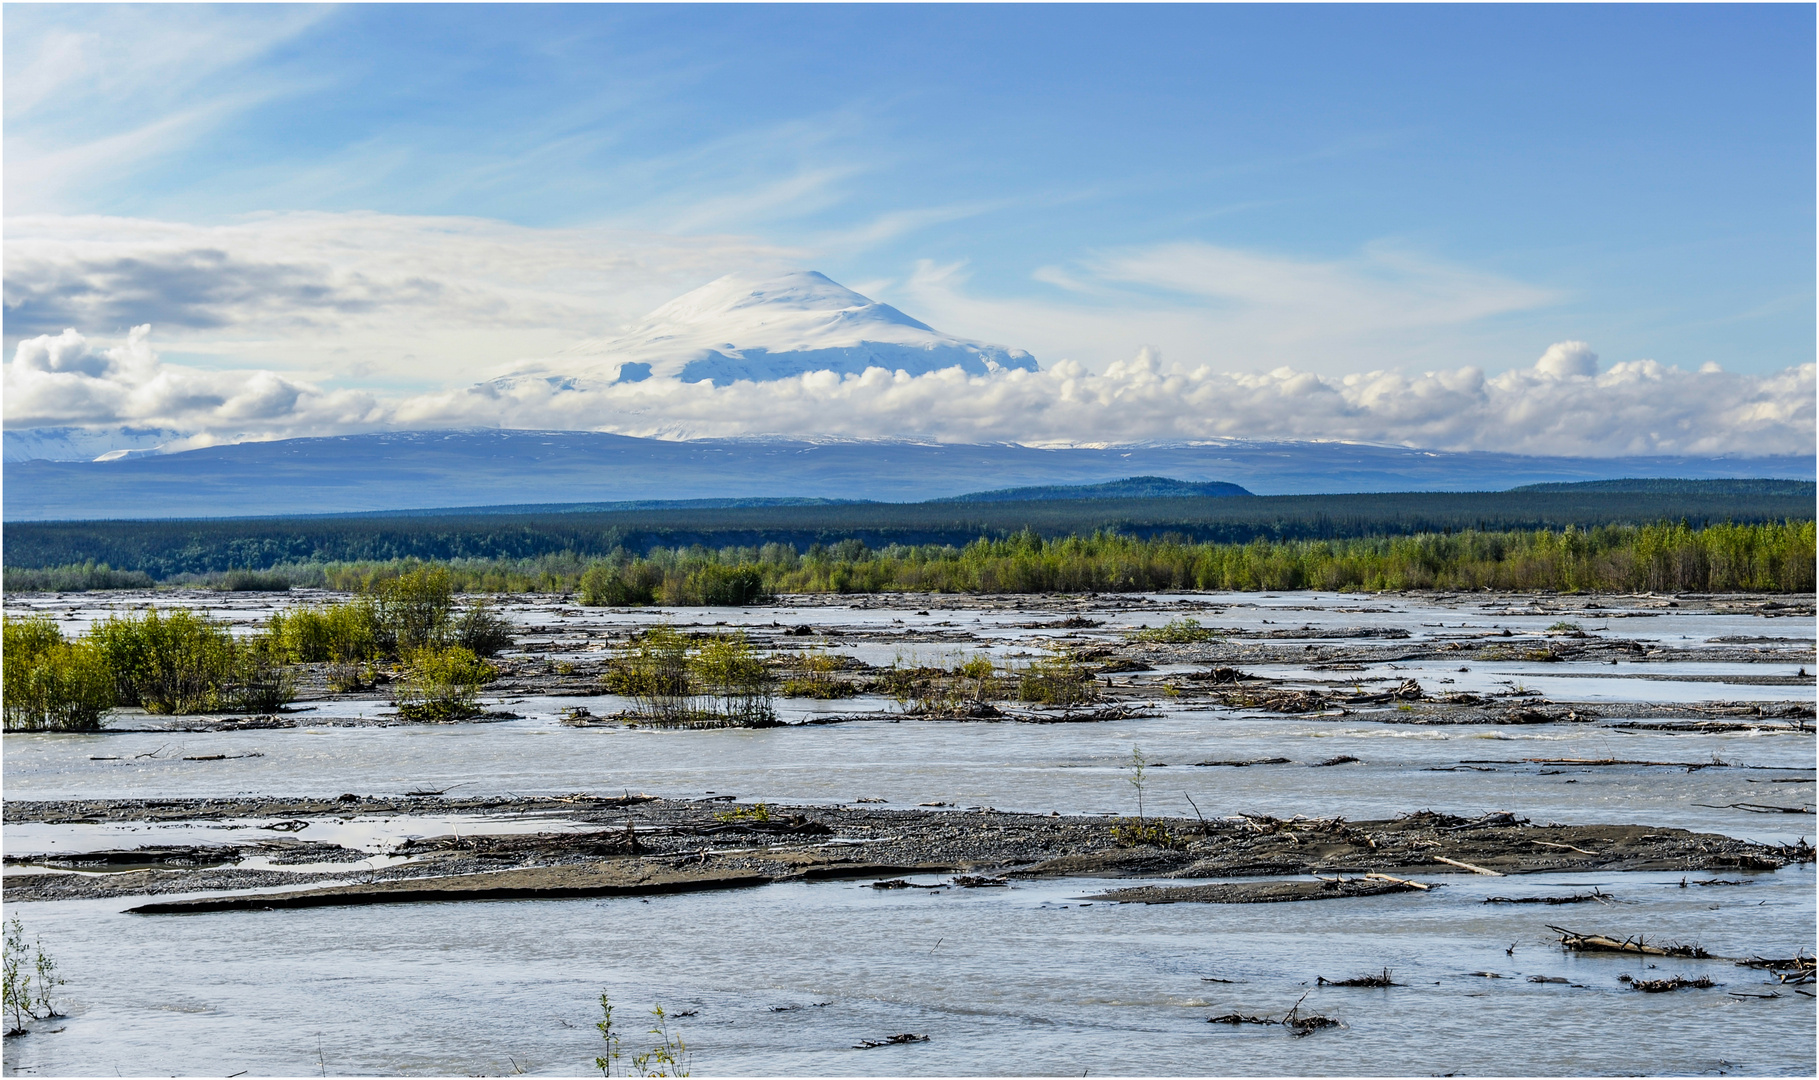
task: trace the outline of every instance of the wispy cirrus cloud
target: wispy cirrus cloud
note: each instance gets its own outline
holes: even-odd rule
[[[108,8],[105,23],[96,24],[93,11],[45,6],[10,9],[6,42],[6,200],[10,213],[31,213],[69,208],[154,160],[179,155],[226,122],[276,98],[318,88],[325,76],[269,63],[272,53],[332,16],[331,8],[265,4],[238,10],[117,6]]]
[[[988,327],[1042,357],[1077,359],[1097,368],[1148,344],[1185,363],[1214,363],[1236,370],[1267,370],[1287,363],[1333,375],[1377,365],[1398,367],[1453,362],[1458,355],[1473,355],[1477,327],[1498,316],[1543,309],[1564,299],[1562,292],[1466,267],[1387,244],[1373,245],[1347,259],[1311,260],[1196,242],[1180,242],[1092,253],[1069,264],[1038,267],[1031,277],[1057,290],[1051,297],[991,297],[971,288],[966,265],[922,261],[892,292],[939,324],[973,336],[986,336]]]

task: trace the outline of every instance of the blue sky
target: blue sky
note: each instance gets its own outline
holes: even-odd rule
[[[477,218],[539,237],[638,237],[648,274],[598,289],[597,313],[569,295],[559,319],[458,357],[460,374],[614,324],[749,259],[812,267],[948,330],[1102,368],[1145,344],[1183,361],[1261,372],[1285,364],[1326,374],[1471,365],[1493,372],[1530,365],[1552,342],[1588,341],[1607,364],[1631,360],[1769,374],[1814,359],[1814,9],[1810,6],[587,6],[111,7],[15,5],[5,7],[7,212],[11,265],[64,281],[57,254],[161,224],[226,228],[309,211],[324,221]],[[143,315],[176,355],[219,366],[257,362],[341,386],[379,378],[423,386],[405,331],[309,316],[314,346],[257,344],[242,314],[160,310],[162,284],[141,304],[14,303],[53,286],[8,273],[9,345],[91,311],[84,335],[117,335]],[[334,360],[334,349],[380,357],[365,366]]]

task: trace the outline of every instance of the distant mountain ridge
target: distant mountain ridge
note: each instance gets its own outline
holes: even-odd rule
[[[598,433],[485,429],[380,433],[239,444],[104,462],[13,462],[6,465],[3,512],[5,521],[251,517],[535,504],[774,498],[914,502],[1007,488],[1102,483],[1143,475],[1237,484],[1258,494],[1502,490],[1524,483],[1601,480],[1616,476],[1813,478],[1813,457],[1570,459],[1482,453],[1451,454],[1405,448],[1329,443],[1245,443],[1046,449],[1009,444],[937,444],[894,441],[824,441],[741,439],[670,441]]]
[[[1218,481],[1196,483],[1155,476],[1142,476],[1095,484],[1024,487],[978,492],[931,501],[968,503],[1092,499],[1226,497],[1253,495],[1250,491],[1236,484]]]
[[[1539,483],[1514,487],[1513,491],[1611,493],[1758,495],[1786,495],[1819,497],[1819,484],[1812,480],[1750,478],[1726,479],[1623,478],[1609,480]]]

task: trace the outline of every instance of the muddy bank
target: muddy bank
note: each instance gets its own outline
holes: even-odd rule
[[[1632,825],[1541,825],[1507,814],[1468,819],[1423,811],[1388,820],[1285,819],[1256,815],[1214,820],[1151,818],[1134,841],[1130,821],[1100,817],[846,807],[735,806],[719,800],[688,802],[639,797],[580,795],[545,799],[156,800],[6,804],[7,821],[82,822],[272,818],[296,836],[315,820],[464,810],[502,817],[562,818],[566,831],[455,834],[406,839],[383,853],[397,862],[347,870],[288,876],[287,885],[337,881],[326,889],[287,894],[284,905],[356,904],[541,895],[611,895],[629,889],[676,891],[824,877],[936,872],[1029,878],[1093,877],[1280,878],[1319,875],[1359,878],[1374,872],[1404,878],[1466,873],[1522,874],[1575,869],[1764,871],[1811,858],[1811,849],[1767,846],[1718,835]],[[7,876],[4,896],[14,900],[165,894],[267,886],[269,878],[249,882],[240,867],[164,864],[122,873],[45,873]],[[349,863],[376,853],[348,853]]]

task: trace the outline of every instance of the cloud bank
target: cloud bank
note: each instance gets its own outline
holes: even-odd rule
[[[1227,438],[1356,441],[1459,451],[1482,450],[1541,455],[1810,454],[1815,440],[1815,365],[1764,375],[1728,373],[1711,364],[1695,372],[1644,360],[1601,367],[1587,343],[1570,341],[1550,346],[1534,365],[1491,376],[1472,366],[1412,375],[1387,370],[1336,377],[1286,367],[1255,374],[1173,365],[1148,348],[1096,374],[1069,360],[1044,369],[970,376],[957,368],[916,376],[874,368],[859,375],[812,373],[781,381],[720,387],[659,377],[626,385],[567,378],[520,376],[425,392],[390,394],[334,388],[264,370],[212,371],[164,361],[152,346],[150,326],[140,325],[115,344],[96,342],[71,329],[22,340],[5,372],[7,427],[132,425],[189,432],[173,449],[239,440],[384,430],[489,427],[586,430],[672,438],[774,435],[927,438],[951,442],[1011,441],[1034,445],[1095,445]]]

